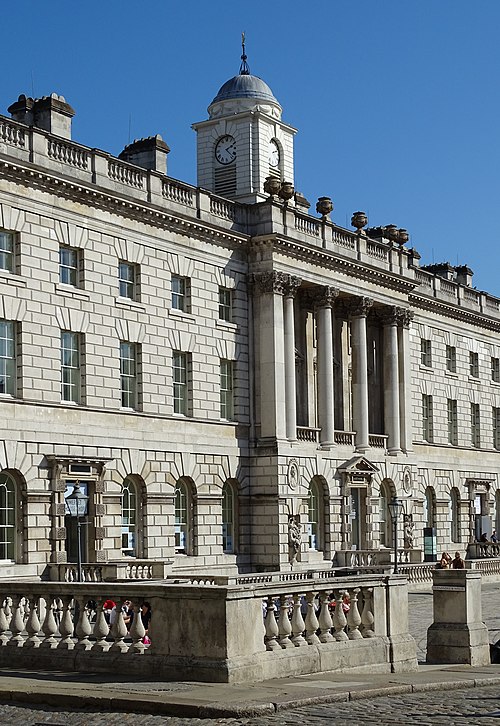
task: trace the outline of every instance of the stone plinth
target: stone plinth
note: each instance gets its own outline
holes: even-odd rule
[[[475,666],[482,666],[490,663],[488,631],[482,620],[481,583],[480,573],[471,570],[434,570],[433,575],[433,602],[434,620],[427,632],[427,663],[465,663]]]

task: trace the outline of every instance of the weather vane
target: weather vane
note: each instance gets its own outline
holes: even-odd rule
[[[242,32],[241,36],[242,38],[242,50],[240,70],[240,75],[249,75],[250,71],[249,67],[247,63],[247,56],[245,52],[245,32]]]

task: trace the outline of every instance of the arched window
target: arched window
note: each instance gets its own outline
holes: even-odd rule
[[[16,483],[12,476],[3,471],[0,475],[0,560],[16,561],[16,510],[17,506],[16,497]]]
[[[310,484],[309,488],[308,505],[308,545],[310,550],[322,551],[323,547],[323,518],[322,493],[318,482],[313,479]]]
[[[223,486],[222,495],[222,527],[223,549],[224,553],[232,553],[236,552],[236,494],[234,485],[230,482],[226,481]]]
[[[435,495],[433,487],[427,487],[425,491],[424,510],[424,527],[435,527]]]
[[[451,541],[455,543],[461,542],[460,521],[460,495],[457,487],[452,487],[450,494],[450,528]]]
[[[392,547],[392,521],[388,506],[393,494],[390,482],[382,480],[380,488],[379,514],[380,528],[380,545],[384,547]]]
[[[192,515],[192,490],[188,483],[183,479],[179,479],[176,485],[175,492],[175,552],[181,554],[192,554],[193,546]]]
[[[138,531],[139,519],[137,485],[131,477],[127,477],[124,481],[122,487],[122,553],[127,556],[136,557],[139,555],[138,549],[139,542]]]

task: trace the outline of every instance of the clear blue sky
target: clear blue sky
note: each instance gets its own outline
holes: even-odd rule
[[[75,109],[73,139],[117,154],[133,138],[161,133],[170,146],[169,175],[195,184],[195,136],[190,123],[206,119],[206,108],[224,81],[239,72],[240,32],[245,30],[250,71],[266,80],[282,105],[284,120],[296,127],[295,185],[314,205],[318,196],[330,195],[335,203],[334,221],[348,227],[352,211],[366,210],[371,226],[392,223],[410,230],[412,244],[422,253],[422,264],[445,260],[471,266],[476,287],[500,295],[499,264],[500,136],[500,0],[330,0],[326,2],[217,1],[89,0],[85,2],[20,0],[2,5],[0,35],[3,63],[0,100],[0,114],[22,93],[39,96],[55,92],[63,94]]]

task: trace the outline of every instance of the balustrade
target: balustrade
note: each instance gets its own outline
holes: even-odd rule
[[[315,443],[318,443],[319,437],[319,433],[320,429],[316,428],[297,426],[297,440],[300,441]]]
[[[3,119],[0,119],[0,141],[13,146],[21,148],[25,148],[25,132],[23,128],[15,124]]]
[[[141,190],[144,186],[144,171],[135,167],[113,159],[108,160],[108,175],[110,179]]]
[[[234,203],[224,199],[211,196],[210,201],[210,211],[213,215],[230,221],[234,221],[236,217],[236,206]]]
[[[85,170],[87,170],[88,166],[89,156],[88,152],[85,148],[70,142],[64,141],[57,139],[47,138],[47,153],[49,157],[66,164]]]
[[[388,659],[386,641],[390,634],[392,587],[406,586],[398,577],[394,583],[386,576],[372,575],[338,578],[330,570],[309,571],[229,577],[198,577],[176,582],[68,583],[24,583],[4,581],[0,600],[0,666],[18,667],[32,665],[73,670],[91,670],[146,673],[159,678],[161,673],[202,680],[217,679],[213,664],[220,658],[222,663],[238,661],[237,678],[246,679],[240,668],[243,659],[255,680],[271,677],[275,664],[261,659],[263,653],[280,653],[280,674],[305,672],[340,662],[349,663],[348,651],[336,655],[336,649],[348,647],[351,641],[382,639],[375,649],[366,651],[366,658]],[[153,605],[148,633],[152,644],[144,644],[145,631],[140,614],[141,604],[145,599]],[[111,627],[102,608],[108,597],[116,603],[116,619]],[[131,626],[127,628],[122,612],[122,605],[126,599],[132,601],[133,615]],[[207,639],[206,634],[216,628],[221,629],[221,638]],[[143,656],[146,650],[149,658],[140,665],[130,655]],[[206,621],[198,616],[200,601],[206,614]],[[329,650],[319,657],[312,652],[318,647]],[[400,596],[396,592],[394,602],[400,607]],[[193,661],[197,663],[198,671],[193,671]]]
[[[182,183],[168,179],[163,181],[162,188],[162,193],[163,197],[170,200],[186,206],[193,207],[194,205],[194,188],[182,184]]]
[[[298,231],[311,236],[318,237],[320,236],[321,222],[315,218],[307,216],[302,215],[296,212],[295,215],[295,229]]]

